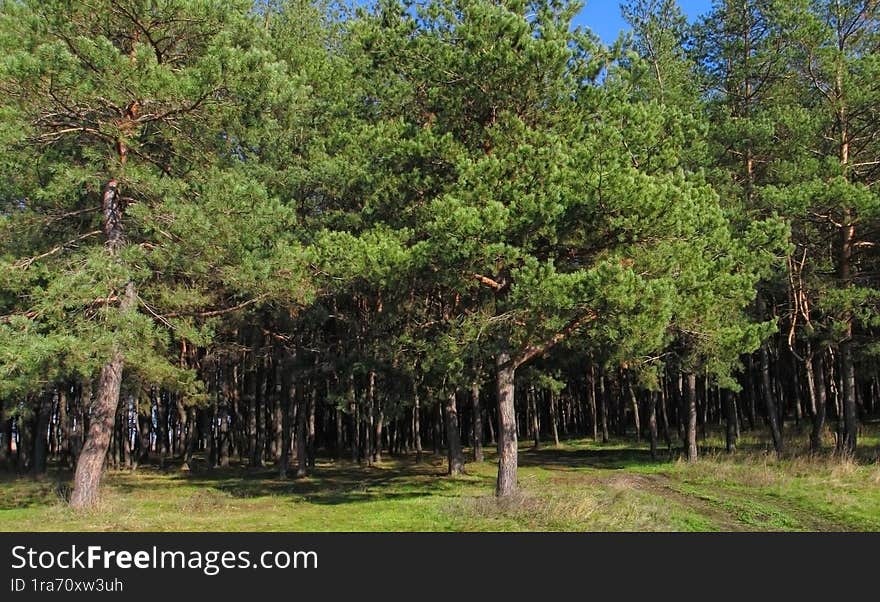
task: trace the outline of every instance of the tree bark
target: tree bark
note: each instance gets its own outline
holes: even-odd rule
[[[11,453],[12,423],[12,419],[7,418],[3,406],[4,400],[0,397],[0,468],[9,468]]]
[[[297,466],[296,477],[301,478],[307,476],[307,442],[306,438],[307,416],[307,404],[304,383],[301,382],[297,387],[296,432]]]
[[[641,440],[641,428],[639,412],[639,402],[634,388],[629,377],[627,377],[627,386],[633,410],[634,423],[636,436],[636,443],[639,444]]]
[[[560,443],[557,424],[558,420],[557,409],[557,401],[555,393],[551,391],[548,392],[552,434],[553,434],[555,447],[559,447]]]
[[[767,414],[774,446],[776,453],[781,456],[784,451],[784,444],[778,421],[778,414],[775,400],[770,377],[769,360],[769,355],[765,344],[761,346],[761,368],[763,389]]]
[[[806,367],[808,380],[814,405],[813,420],[810,441],[812,453],[820,452],[822,448],[822,436],[825,426],[827,401],[823,357],[815,357],[810,354],[807,359]]]
[[[499,498],[513,495],[517,489],[518,447],[514,399],[515,389],[515,368],[508,353],[502,352],[496,357],[497,372],[496,379],[498,406],[498,471],[496,487],[496,494]]]
[[[687,393],[686,397],[687,411],[687,425],[686,429],[687,451],[687,462],[693,462],[697,461],[698,451],[696,438],[697,430],[697,406],[696,375],[692,372],[687,374]]]
[[[608,415],[608,411],[607,394],[604,373],[599,378],[599,405],[602,436],[602,443],[607,443],[609,440]]]
[[[449,476],[459,475],[463,472],[464,460],[459,430],[459,418],[457,410],[457,398],[455,389],[447,395],[445,407],[448,469]]]
[[[38,398],[38,405],[36,414],[34,418],[33,458],[31,466],[31,472],[35,475],[40,475],[46,472],[47,464],[49,425],[51,414],[51,410],[52,400],[51,393],[43,393]]]
[[[597,407],[595,376],[594,366],[591,362],[590,367],[588,390],[588,395],[591,420],[592,438],[594,442],[598,440]]]
[[[538,406],[534,387],[532,385],[527,392],[528,408],[530,412],[531,416],[530,424],[534,443],[534,448],[539,450],[541,445],[540,436],[540,429],[538,413]]]
[[[736,401],[734,396],[731,391],[725,389],[722,393],[724,401],[725,414],[726,420],[726,450],[728,454],[732,454],[736,452],[737,434],[737,416]]]
[[[420,405],[420,398],[417,383],[413,382],[414,405],[413,410],[413,436],[417,462],[421,462],[422,458],[421,426]]]
[[[471,384],[471,397],[473,409],[473,454],[475,462],[484,462],[483,443],[483,433],[482,410],[480,402],[480,385],[478,381]]]
[[[97,395],[91,408],[88,432],[77,462],[70,502],[71,508],[80,509],[92,507],[97,503],[104,462],[108,449],[113,428],[120,395],[124,362],[124,354],[118,347],[113,353],[110,361],[102,367],[99,378]],[[127,312],[133,307],[135,300],[134,283],[127,283],[119,312]]]

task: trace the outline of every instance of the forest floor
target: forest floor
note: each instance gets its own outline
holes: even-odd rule
[[[465,476],[446,478],[444,456],[427,454],[419,464],[411,457],[385,459],[379,466],[365,467],[320,459],[312,477],[281,480],[274,469],[254,470],[239,468],[204,470],[197,463],[187,472],[173,466],[143,466],[136,471],[112,471],[105,477],[103,501],[98,509],[84,513],[73,512],[63,503],[70,473],[52,471],[41,479],[0,477],[0,531],[483,531],[801,531],[880,531],[880,469],[877,433],[867,433],[860,442],[862,454],[858,462],[843,463],[828,457],[811,458],[798,455],[780,461],[766,451],[766,441],[746,435],[734,457],[723,453],[721,440],[714,436],[704,440],[701,459],[691,466],[663,448],[658,460],[652,460],[646,446],[618,440],[603,444],[587,440],[569,440],[556,447],[551,443],[537,450],[522,442],[520,458],[521,495],[499,502],[492,496],[495,474],[492,450],[488,449],[485,463],[467,463]],[[805,443],[802,436],[788,442],[793,451]]]

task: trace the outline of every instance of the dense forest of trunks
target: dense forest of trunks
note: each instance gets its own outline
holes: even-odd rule
[[[51,462],[74,471],[71,506],[93,506],[105,466],[270,467],[291,478],[309,474],[323,457],[370,465],[387,456],[445,454],[450,475],[497,449],[499,497],[516,492],[518,441],[544,445],[570,437],[617,438],[650,446],[652,456],[697,458],[704,439],[722,433],[730,453],[746,431],[779,455],[814,452],[856,457],[860,426],[877,417],[880,281],[880,3],[876,0],[715,0],[708,14],[690,24],[673,0],[629,0],[621,8],[633,31],[609,46],[573,23],[581,4],[554,0],[383,0],[349,9],[320,1],[31,0],[0,3],[0,332],[0,465],[19,473],[44,473]]]
[[[187,405],[181,395],[155,387],[123,393],[107,458],[108,466],[133,469],[145,462],[191,466],[196,455],[202,467],[244,466],[277,468],[282,476],[308,474],[318,457],[349,460],[370,466],[386,455],[449,454],[450,468],[462,446],[471,448],[471,460],[483,461],[483,446],[496,444],[497,405],[493,388],[482,382],[456,392],[453,400],[438,397],[430,388],[393,372],[378,370],[343,375],[317,363],[315,353],[294,359],[287,350],[266,344],[208,356],[197,350],[180,358],[194,365],[208,386],[208,401],[200,406]],[[812,358],[812,373],[807,372],[801,359],[783,345],[769,352],[763,350],[746,359],[747,368],[739,377],[742,390],[737,394],[713,385],[707,378],[670,371],[663,374],[659,391],[640,390],[625,370],[606,372],[585,357],[569,359],[563,372],[564,388],[543,388],[526,379],[517,389],[516,422],[519,438],[533,441],[535,447],[578,436],[606,442],[611,438],[650,442],[651,454],[688,453],[688,420],[692,411],[696,421],[696,444],[710,432],[724,435],[727,452],[734,452],[741,432],[773,433],[768,440],[781,453],[786,430],[809,436],[811,450],[834,449],[843,438],[840,368],[832,351]],[[25,402],[36,408],[30,417],[23,413],[3,421],[2,462],[20,473],[45,471],[49,460],[72,469],[88,428],[88,410],[93,390],[88,379],[55,388]],[[855,381],[860,422],[877,418],[878,379],[873,373]]]

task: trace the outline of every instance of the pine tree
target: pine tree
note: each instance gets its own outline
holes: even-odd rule
[[[96,399],[89,412],[89,431],[77,465],[71,505],[84,508],[97,502],[98,486],[126,369],[138,380],[166,387],[195,402],[203,393],[195,374],[177,352],[185,342],[204,344],[211,332],[210,318],[278,295],[288,300],[304,299],[309,291],[298,248],[283,232],[294,228],[295,214],[270,196],[249,165],[255,127],[268,128],[272,107],[295,101],[298,82],[287,80],[283,64],[273,58],[248,2],[172,2],[156,6],[149,2],[109,0],[88,6],[59,2],[5,3],[3,9],[3,141],[4,170],[10,182],[4,191],[3,283],[7,301],[3,321],[3,356],[20,355],[25,361],[4,361],[5,382],[21,389],[78,375],[89,380],[98,372]]]

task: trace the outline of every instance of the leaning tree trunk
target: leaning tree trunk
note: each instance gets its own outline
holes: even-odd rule
[[[100,483],[105,459],[114,425],[121,387],[124,356],[121,350],[117,349],[113,354],[111,361],[102,367],[98,383],[98,391],[91,409],[88,432],[77,462],[72,493],[70,499],[70,506],[77,509],[92,507],[97,503]],[[129,282],[119,310],[126,311],[134,305],[134,286]]]
[[[449,476],[456,475],[463,473],[464,460],[459,430],[459,419],[457,409],[457,397],[456,392],[454,389],[447,397],[445,408],[446,420],[448,471]]]
[[[510,496],[516,492],[517,484],[518,447],[514,399],[515,389],[515,367],[511,363],[511,359],[508,353],[502,352],[497,356],[497,374],[496,378],[498,406],[498,474],[496,486],[496,495],[500,497]]]
[[[97,503],[100,483],[103,467],[115,421],[116,410],[118,406],[124,362],[124,352],[117,347],[112,353],[110,361],[101,368],[97,394],[90,416],[88,433],[78,459],[70,501],[70,506],[77,509],[92,507]],[[117,180],[110,180],[105,187],[102,204],[103,216],[103,227],[106,237],[109,252],[112,258],[117,255],[123,241],[122,210]],[[119,307],[120,313],[126,313],[133,307],[136,295],[133,282],[127,282]]]

